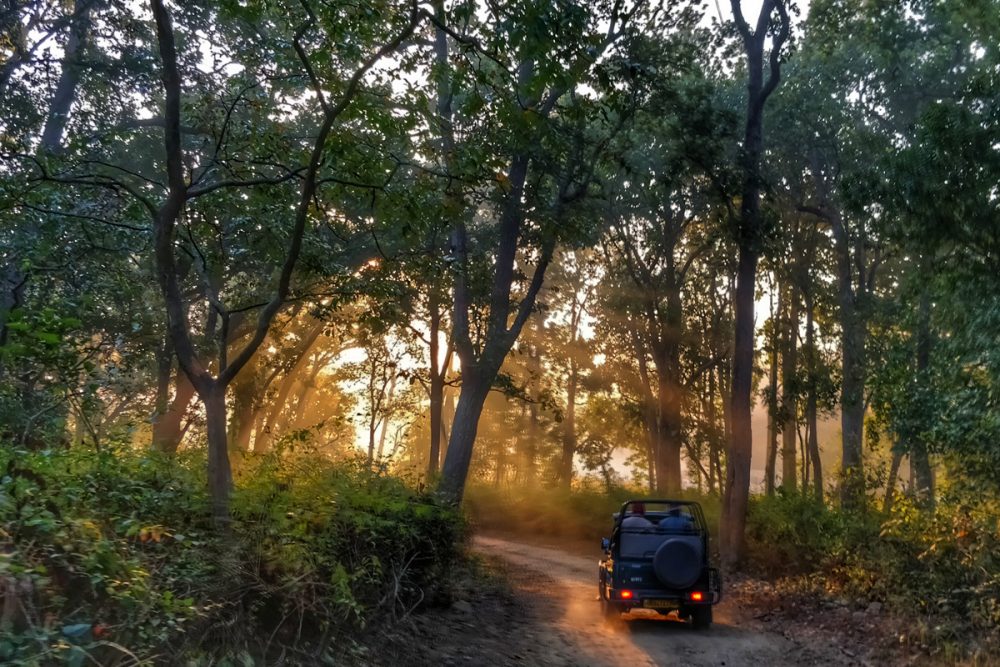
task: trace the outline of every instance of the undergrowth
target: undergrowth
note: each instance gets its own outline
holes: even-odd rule
[[[352,660],[352,651],[363,651],[358,633],[403,616],[421,604],[433,604],[448,592],[441,587],[459,552],[465,528],[459,514],[392,477],[372,471],[357,461],[331,462],[311,451],[282,451],[242,463],[233,497],[233,524],[227,535],[210,523],[202,455],[191,454],[168,458],[124,448],[95,451],[77,448],[33,452],[0,446],[0,663],[7,665],[85,665],[177,664],[200,665],[327,664]]]
[[[997,655],[1000,650],[1000,535],[997,524],[997,508],[943,502],[934,513],[917,507],[905,499],[898,501],[889,517],[875,511],[849,512],[829,508],[810,497],[784,493],[771,497],[758,496],[751,501],[747,531],[750,567],[781,582],[785,589],[853,600],[863,604],[879,602],[892,612],[913,622],[907,641],[948,659]]]

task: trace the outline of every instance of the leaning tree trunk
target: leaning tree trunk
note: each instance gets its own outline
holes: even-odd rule
[[[76,0],[68,37],[64,50],[63,65],[48,112],[41,140],[42,147],[47,151],[56,152],[60,149],[64,132],[77,91],[83,69],[83,55],[88,43],[91,26],[91,10],[96,0]]]
[[[516,259],[524,215],[522,199],[530,160],[526,154],[516,154],[507,172],[508,189],[503,200],[499,224],[500,229],[489,309],[487,332],[480,354],[471,340],[470,313],[472,297],[466,276],[468,269],[468,246],[467,229],[462,221],[457,222],[452,237],[452,248],[461,268],[456,274],[454,296],[453,336],[462,366],[463,381],[438,490],[440,495],[449,502],[459,505],[463,496],[473,452],[478,423],[487,394],[504,360],[509,353],[533,310],[554,250],[555,240],[552,236],[544,242],[527,290],[517,306],[513,320],[509,326]]]
[[[177,367],[175,374],[175,391],[173,399],[165,412],[157,417],[152,426],[152,449],[172,455],[176,452],[183,435],[183,420],[194,398],[196,392],[193,385],[183,370]]]
[[[898,481],[898,477],[903,454],[901,449],[897,446],[892,447],[892,457],[889,474],[887,480],[882,512],[886,515],[890,514],[893,507]]]

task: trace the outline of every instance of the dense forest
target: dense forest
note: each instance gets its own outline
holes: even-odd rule
[[[2,0],[0,14],[0,659],[7,664],[347,664],[362,662],[354,633],[448,601],[447,574],[461,559],[470,527],[532,532],[551,517],[568,536],[599,537],[614,506],[629,496],[698,497],[718,532],[719,558],[728,571],[797,579],[820,595],[864,595],[911,620],[929,654],[956,660],[1000,652],[1000,6],[995,0],[768,0],[762,2],[339,0]]]

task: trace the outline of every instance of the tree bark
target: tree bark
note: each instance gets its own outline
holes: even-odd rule
[[[830,217],[833,229],[837,259],[837,278],[842,351],[841,410],[842,444],[842,468],[841,505],[846,508],[860,507],[863,498],[865,485],[862,454],[863,446],[864,391],[866,324],[860,313],[854,286],[850,242],[846,228],[838,212],[833,210]]]
[[[226,387],[215,384],[201,396],[205,406],[208,446],[208,469],[209,485],[212,501],[212,515],[218,519],[229,519],[229,496],[232,485],[231,469],[228,451]]]
[[[571,487],[573,474],[573,463],[577,447],[577,437],[575,423],[575,419],[579,371],[576,359],[570,358],[569,376],[567,380],[567,390],[566,408],[563,426],[562,449],[561,457],[560,476],[561,485],[567,489]]]
[[[658,441],[657,491],[671,496],[681,491],[681,452],[683,443],[681,418],[680,389],[676,383],[676,378],[658,372],[658,411],[657,428],[659,435]]]
[[[439,360],[439,338],[441,326],[441,306],[436,288],[432,286],[429,297],[430,325],[429,353],[430,359],[429,369],[430,379],[429,385],[430,421],[430,443],[427,473],[430,478],[436,477],[439,469],[442,429],[442,418],[444,383],[444,377],[447,371],[447,360]]]
[[[910,455],[911,477],[914,481],[914,490],[917,503],[926,508],[933,509],[935,504],[934,481],[926,442],[918,435],[911,438],[910,447]],[[916,376],[918,385],[921,389],[926,385],[929,368],[931,347],[930,314],[931,307],[929,290],[925,286],[921,291],[918,316],[917,332]],[[929,269],[923,261],[922,274],[928,275]]]
[[[707,387],[706,403],[707,409],[706,414],[712,436],[709,440],[709,473],[708,482],[710,494],[714,494],[721,483],[721,475],[717,474],[720,467],[718,445],[716,434],[717,421],[716,408],[716,369],[709,369]]]
[[[232,401],[232,415],[229,421],[229,437],[231,445],[235,451],[246,451],[255,417],[257,400],[255,383],[255,379],[252,374],[243,381],[233,382]]]
[[[681,287],[673,267],[672,257],[667,258],[669,284],[666,290],[666,305],[654,348],[654,360],[657,366],[658,388],[658,413],[659,455],[661,459],[662,476],[658,474],[658,490],[668,495],[680,493],[682,484],[681,453],[683,445],[682,398],[684,389],[680,377],[681,369],[680,356],[683,331],[683,309],[680,291]]]
[[[752,448],[752,428],[751,424],[752,402],[751,395],[752,385],[754,322],[753,318],[755,277],[757,261],[756,250],[741,248],[737,274],[737,289],[735,297],[735,322],[736,326],[732,382],[731,410],[732,432],[727,462],[726,483],[722,512],[723,524],[720,530],[720,541],[724,549],[724,562],[731,567],[738,565],[742,560],[745,550],[745,526],[749,495]]]
[[[900,447],[893,447],[890,469],[886,484],[886,488],[882,511],[886,515],[890,514],[894,503],[895,495],[898,482],[898,476],[901,465],[903,453]]]
[[[439,491],[446,498],[458,503],[463,496],[480,417],[491,383],[484,376],[492,378],[495,374],[473,372],[463,374],[462,389],[460,393],[450,434],[447,454],[443,465]]]
[[[796,386],[798,327],[798,303],[794,282],[790,282],[788,286],[787,320],[782,360],[783,379],[782,384],[782,413],[784,417],[782,428],[782,488],[786,491],[795,491],[797,487],[796,481],[797,471],[796,457],[797,443],[797,411]]]
[[[765,467],[765,492],[769,497],[774,494],[775,489],[778,431],[778,358],[779,336],[778,316],[782,309],[781,285],[774,281],[769,299],[770,304],[771,326],[769,361],[769,370],[768,405],[768,436]],[[774,289],[779,291],[777,311],[774,306]]]
[[[450,439],[450,430],[454,422],[456,407],[456,399],[454,390],[445,390],[444,403],[442,412],[441,429],[442,445],[443,445],[439,461],[442,465],[446,455],[447,445]]]
[[[811,294],[807,292],[805,296],[806,300],[806,347],[808,370],[808,377],[806,415],[809,457],[812,463],[814,492],[816,497],[821,503],[824,499],[824,492],[822,466],[818,442],[818,404],[816,381],[818,371],[816,362],[818,352],[816,348],[814,337],[814,305]]]
[[[194,386],[182,369],[176,368],[174,382],[175,386],[174,397],[166,411],[153,422],[151,447],[157,451],[172,455],[176,453],[183,435],[183,422],[196,392]]]
[[[239,419],[233,421],[239,424],[232,436],[232,447],[234,451],[243,452],[248,452],[250,448],[253,431],[259,420],[260,410],[252,407]]]
[[[60,150],[65,129],[76,94],[83,68],[83,53],[87,47],[91,25],[91,11],[95,0],[77,0],[74,4],[73,17],[70,22],[69,33],[64,50],[63,65],[48,112],[41,139],[41,145],[48,152],[54,153]]]

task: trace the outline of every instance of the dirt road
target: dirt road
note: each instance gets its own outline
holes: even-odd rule
[[[503,664],[625,666],[629,667],[675,665],[742,667],[746,666],[863,665],[868,662],[856,656],[834,638],[804,633],[793,627],[765,629],[733,601],[724,599],[715,609],[715,623],[711,629],[699,632],[672,617],[665,617],[643,610],[629,614],[621,623],[607,623],[602,619],[597,598],[596,575],[597,556],[589,558],[545,547],[480,536],[474,539],[474,548],[482,554],[502,559],[509,564],[518,593],[530,601],[535,622],[517,630],[505,640],[513,653],[497,656],[488,662]],[[455,660],[446,660],[444,664],[483,664],[470,652]]]

